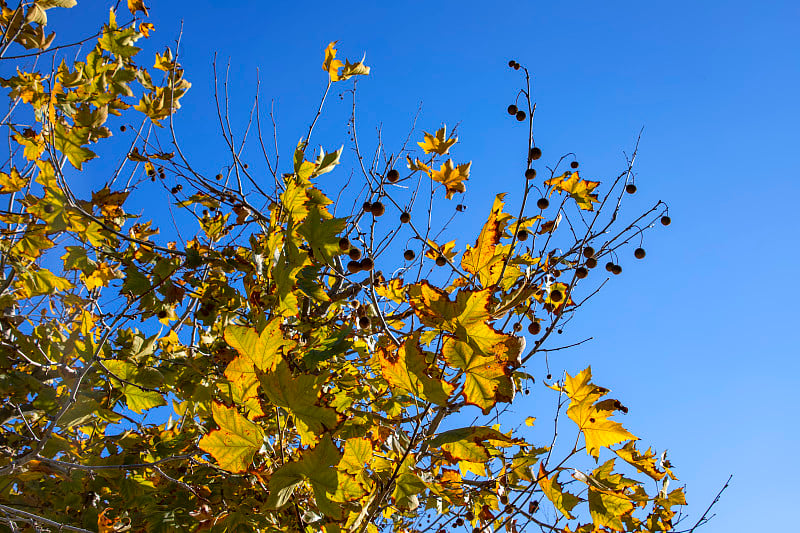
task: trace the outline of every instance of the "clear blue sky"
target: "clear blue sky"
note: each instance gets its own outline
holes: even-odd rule
[[[535,75],[536,139],[550,161],[567,152],[576,152],[586,178],[609,179],[621,169],[640,129],[644,128],[631,213],[661,199],[669,202],[673,225],[647,234],[647,260],[623,259],[624,274],[615,278],[562,335],[568,341],[594,335],[595,341],[554,357],[553,365],[575,372],[591,362],[598,383],[608,386],[631,408],[624,424],[648,443],[668,448],[688,496],[693,517],[698,517],[731,472],[735,476],[705,532],[755,531],[782,528],[799,497],[800,464],[793,450],[800,443],[795,395],[800,386],[797,342],[791,340],[798,318],[796,197],[800,196],[798,169],[800,57],[800,5],[790,1],[556,2],[288,2],[150,1],[157,28],[153,43],[173,42],[184,20],[181,57],[193,86],[176,121],[189,151],[211,170],[220,147],[212,101],[210,65],[214,51],[229,66],[233,117],[244,121],[253,95],[256,68],[260,69],[264,102],[275,99],[284,155],[305,130],[323,89],[322,50],[329,41],[339,39],[340,54],[358,60],[365,51],[373,75],[359,83],[361,134],[367,139],[380,122],[387,142],[396,147],[402,140],[420,101],[424,104],[419,126],[430,131],[442,123],[460,122],[459,157],[474,161],[465,201],[476,216],[463,226],[467,235],[487,212],[495,192],[520,193],[525,139],[517,124],[504,113],[521,81],[506,65],[511,57],[527,65]],[[342,142],[347,110],[335,97],[317,140],[334,149]],[[83,5],[109,6],[98,0]],[[548,408],[532,405],[542,415]]]

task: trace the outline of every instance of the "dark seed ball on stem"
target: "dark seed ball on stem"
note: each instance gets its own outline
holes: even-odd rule
[[[351,248],[348,253],[348,254],[350,258],[351,259],[355,261],[361,258],[362,253],[360,249],[356,248]]]
[[[589,258],[593,257],[595,252],[595,251],[592,247],[588,246],[583,249],[583,253],[584,257]]]
[[[528,327],[528,332],[533,335],[534,335],[538,334],[541,330],[541,326],[539,322],[538,322],[533,321]]]
[[[605,266],[605,269],[610,272],[612,272],[615,265],[613,262],[607,262]]]
[[[340,250],[345,251],[349,251],[350,247],[351,247],[349,239],[346,237],[342,237],[339,241],[339,246]]]
[[[466,211],[467,207],[465,204],[457,204],[456,209],[458,212],[462,212]]]
[[[588,258],[585,263],[588,268],[592,269],[596,267],[597,265],[598,264],[596,259],[592,257],[593,258]]]
[[[435,261],[436,265],[441,266],[439,267],[444,266],[447,264],[447,260],[446,259],[443,255],[439,255],[436,259]]]
[[[367,257],[367,258],[362,259],[360,262],[360,266],[361,270],[368,271],[372,270],[374,268],[374,264],[373,260]]]
[[[517,237],[519,241],[526,241],[528,238],[529,234],[528,230],[522,229],[517,232]]]
[[[583,279],[587,277],[588,273],[588,269],[585,267],[578,267],[576,270],[576,277],[579,279]]]
[[[511,68],[513,68],[516,63],[516,61],[512,59],[508,61],[508,66]]]
[[[508,114],[513,116],[516,115],[516,114],[518,110],[517,106],[513,104],[512,104],[508,106],[507,110]]]
[[[538,147],[532,147],[530,151],[530,159],[534,160],[538,160],[542,156],[542,152],[540,148]]]
[[[622,267],[619,265],[614,265],[612,272],[614,275],[618,275],[621,274],[622,270]]]
[[[353,260],[348,262],[347,267],[348,272],[353,273],[357,273],[361,270],[360,263],[361,262]]]
[[[387,174],[387,180],[391,183],[395,183],[399,180],[400,176],[398,171],[395,169],[391,169]]]
[[[628,184],[625,189],[628,194],[632,194],[636,193],[637,189],[636,185],[632,184]]]
[[[645,257],[646,253],[644,249],[640,247],[634,250],[634,256],[638,259],[642,259]]]
[[[415,257],[415,255],[414,251],[409,249],[404,252],[404,259],[408,261],[412,261]]]
[[[549,200],[546,198],[540,198],[537,202],[537,207],[541,210],[547,209],[549,206]]]
[[[570,167],[573,169],[577,169],[579,167],[579,163],[577,161],[573,161],[570,163]]]
[[[372,203],[370,212],[374,215],[372,216],[378,217],[382,216],[385,212],[385,207],[383,203],[379,201]]]
[[[530,180],[535,178],[537,174],[536,170],[532,168],[530,168],[525,171],[525,177]]]
[[[408,223],[410,220],[410,214],[407,212],[403,212],[400,216],[400,222],[404,224]]]
[[[669,216],[662,216],[660,220],[660,221],[662,225],[667,226],[671,224],[671,220]]]
[[[561,291],[557,290],[553,290],[550,294],[550,299],[553,301],[558,302],[562,300],[563,298],[563,294]]]
[[[362,210],[365,212],[370,212],[372,207],[372,205],[370,202],[366,201],[362,204]]]
[[[371,322],[369,318],[370,317],[363,316],[359,318],[358,323],[360,328],[362,329],[366,329],[370,327]]]
[[[524,111],[520,110],[519,112],[518,110],[515,116],[518,121],[523,121],[526,119],[527,115]]]

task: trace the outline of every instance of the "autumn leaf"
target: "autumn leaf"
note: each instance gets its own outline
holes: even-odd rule
[[[269,322],[259,335],[254,328],[232,325],[226,328],[224,334],[225,341],[238,352],[240,356],[251,361],[255,368],[263,372],[273,372],[282,359],[281,351],[285,349],[289,350],[295,345],[294,341],[284,339],[281,330],[281,320],[276,318]]]
[[[504,255],[497,252],[505,227],[511,216],[503,213],[504,202],[503,201],[505,194],[498,194],[495,198],[490,214],[479,235],[474,246],[466,248],[461,260],[461,266],[466,271],[477,275],[482,286],[487,287],[492,285],[494,278],[491,266],[504,260]]]
[[[334,82],[339,80],[338,69],[344,65],[340,60],[336,59],[337,49],[334,47],[338,41],[332,41],[327,46],[324,53],[325,57],[322,67],[322,69],[328,73],[330,81]]]
[[[451,146],[453,146],[457,141],[457,137],[448,137],[446,131],[446,126],[442,126],[434,135],[424,131],[424,141],[417,143],[426,154],[434,153],[440,155],[444,155],[448,153]]]
[[[574,517],[571,513],[575,506],[582,501],[579,497],[567,492],[563,491],[561,485],[557,480],[560,471],[557,471],[552,477],[548,478],[543,466],[540,462],[539,474],[537,479],[539,486],[544,494],[551,502],[557,510],[563,514],[568,519],[573,519]]]
[[[263,444],[264,435],[262,429],[239,414],[235,408],[229,408],[215,402],[212,406],[213,417],[220,429],[211,431],[200,440],[199,447],[210,454],[224,470],[234,473],[245,472],[252,462],[255,454]]]
[[[128,8],[131,14],[135,16],[138,11],[142,11],[145,16],[149,16],[148,11],[143,1],[144,0],[127,0]]]
[[[431,169],[428,173],[433,180],[444,185],[446,192],[445,197],[451,200],[455,193],[463,193],[466,189],[464,183],[469,177],[471,163],[456,165],[451,158],[447,160],[438,171]]]
[[[430,376],[431,372],[441,373],[438,368],[429,369],[419,343],[419,334],[409,336],[399,348],[392,346],[383,347],[378,352],[382,374],[390,386],[395,390],[406,392],[424,400],[445,406],[454,387],[446,381]]]
[[[468,343],[449,338],[445,341],[442,351],[445,361],[451,366],[462,370],[465,376],[465,380],[462,393],[467,403],[478,406],[486,413],[499,401],[510,401],[514,393],[513,385],[508,375],[510,372],[493,357],[476,352]]]
[[[564,390],[570,400],[570,404],[566,414],[578,425],[585,438],[587,453],[597,458],[601,447],[608,447],[621,442],[631,440],[636,440],[637,437],[625,430],[622,425],[609,419],[615,410],[597,401],[609,391],[591,383],[591,368],[589,367],[575,376],[566,375]]]
[[[574,172],[566,172],[562,175],[554,177],[544,182],[545,185],[554,187],[551,191],[564,192],[574,199],[581,210],[593,210],[593,203],[599,202],[597,194],[592,192],[600,183],[581,179],[578,172]]]

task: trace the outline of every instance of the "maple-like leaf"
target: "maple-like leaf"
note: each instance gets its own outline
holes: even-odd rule
[[[438,171],[432,169],[428,171],[429,176],[435,181],[444,185],[446,190],[445,197],[451,200],[455,193],[463,193],[466,189],[464,183],[469,177],[471,163],[456,165],[451,158],[444,162]]]
[[[398,348],[393,346],[382,347],[378,352],[382,374],[388,383],[393,389],[409,393],[424,400],[445,406],[454,387],[446,381],[430,376],[431,369],[429,369],[419,343],[419,334],[415,334],[408,337],[404,343]],[[433,368],[434,372],[440,373],[439,368]]]
[[[293,376],[286,363],[282,361],[273,371],[259,375],[263,392],[273,404],[288,410],[294,417],[303,444],[310,445],[318,442],[322,435],[334,429],[338,422],[338,415],[332,408],[321,406],[318,398],[321,384],[321,378],[315,375],[303,374]]]
[[[566,518],[570,519],[574,518],[571,512],[577,504],[582,501],[578,496],[562,490],[561,484],[557,480],[560,470],[550,478],[547,477],[543,466],[540,462],[539,474],[537,479],[539,486],[544,494],[551,502],[557,510],[563,514]]]
[[[598,402],[599,398],[607,394],[608,390],[591,383],[591,368],[589,367],[574,377],[567,374],[565,382],[564,391],[570,399],[570,404],[566,414],[578,425],[585,437],[587,453],[597,458],[601,447],[608,447],[618,443],[630,440],[637,440],[637,437],[625,430],[621,424],[608,418],[615,412],[613,407],[609,408],[607,403]]]
[[[266,504],[268,508],[277,509],[282,507],[289,501],[295,488],[304,481],[309,481],[313,491],[315,502],[322,512],[335,516],[339,515],[339,508],[330,502],[330,496],[336,493],[338,478],[335,466],[340,461],[340,453],[327,434],[317,446],[304,452],[299,460],[287,463],[273,472],[269,482],[269,494]]]
[[[476,351],[467,343],[449,337],[443,345],[442,352],[446,362],[451,366],[462,370],[465,376],[465,380],[462,393],[466,402],[479,407],[486,413],[499,401],[509,401],[513,398],[514,390],[513,385],[509,377],[510,371],[495,358]]]
[[[339,68],[343,66],[342,60],[335,59],[337,54],[337,50],[335,46],[338,41],[333,41],[329,43],[324,52],[324,61],[322,67],[322,69],[328,73],[330,81],[337,81],[339,78],[338,72]]]
[[[639,471],[647,475],[657,481],[661,481],[668,473],[672,479],[676,479],[670,470],[666,467],[663,471],[658,468],[657,464],[658,460],[655,453],[649,447],[644,453],[636,449],[635,441],[629,441],[622,448],[614,451],[618,456],[633,466]]]
[[[567,171],[562,175],[554,177],[544,182],[545,185],[554,187],[551,191],[564,192],[571,196],[582,210],[593,210],[593,203],[599,202],[597,194],[593,192],[600,182],[589,181],[581,179],[578,172],[571,172]]]
[[[289,350],[294,346],[295,342],[284,338],[281,329],[281,322],[280,318],[275,318],[266,325],[259,335],[254,328],[232,325],[226,328],[224,334],[225,341],[238,352],[240,356],[250,360],[257,369],[263,372],[273,372],[282,358],[282,350]]]
[[[200,440],[199,447],[213,456],[222,469],[235,473],[244,472],[250,465],[256,452],[262,447],[264,435],[262,429],[257,425],[243,417],[235,408],[229,408],[215,402],[212,406],[213,417],[220,429],[211,431]]]
[[[483,287],[491,286],[495,277],[492,273],[492,265],[504,261],[504,256],[498,252],[498,247],[506,225],[511,216],[503,213],[504,201],[503,203],[504,194],[498,194],[495,199],[490,214],[479,235],[474,246],[466,248],[461,260],[461,267],[468,272],[476,274]]]
[[[458,141],[457,137],[447,137],[446,126],[442,126],[434,135],[424,131],[424,141],[417,143],[426,154],[434,153],[440,155],[444,155],[448,153],[450,148]]]

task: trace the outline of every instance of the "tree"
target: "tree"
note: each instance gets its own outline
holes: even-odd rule
[[[674,476],[666,456],[644,448],[613,416],[628,409],[593,380],[590,368],[547,377],[543,385],[557,403],[552,438],[537,444],[525,437],[527,426],[506,428],[505,410],[536,385],[524,364],[547,351],[552,336],[598,289],[589,274],[598,264],[619,275],[619,253],[656,223],[670,224],[662,202],[627,223],[620,222],[623,196],[634,193],[632,162],[605,186],[584,178],[572,157],[561,157],[545,172],[533,139],[529,71],[511,60],[527,81],[508,113],[528,125],[528,149],[521,157],[522,207],[516,216],[505,211],[504,195],[499,193],[480,233],[470,243],[448,240],[432,206],[456,204],[470,177],[470,164],[450,158],[458,137],[444,126],[392,154],[382,148],[371,158],[361,152],[355,125],[355,79],[370,75],[364,62],[339,61],[334,42],[324,50],[325,94],[336,84],[353,97],[351,157],[356,174],[338,189],[326,181],[346,156],[343,149],[316,151],[312,138],[325,98],[285,168],[267,151],[257,99],[253,115],[270,185],[245,162],[219,99],[220,127],[230,150],[224,171],[196,169],[174,131],[173,117],[190,86],[174,52],[167,48],[148,71],[135,43],[154,30],[141,0],[128,0],[129,14],[111,11],[107,25],[81,43],[58,48],[45,29],[51,8],[75,6],[75,0],[37,0],[10,7],[2,0],[0,58],[17,66],[17,74],[0,82],[8,90],[9,110],[4,119],[11,147],[0,177],[5,203],[0,263],[2,425],[0,431],[0,520],[2,531],[443,531],[450,526],[470,531],[671,531],[677,506],[685,505],[683,490],[667,488]],[[101,161],[113,161],[103,186],[83,195],[73,184]],[[114,126],[127,144],[123,152],[103,151]],[[171,208],[177,231],[158,228],[167,225]]]

